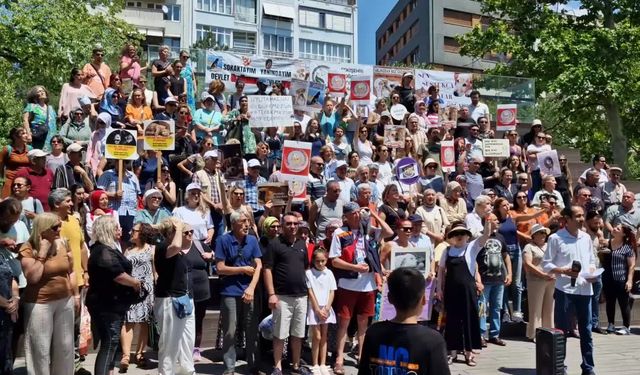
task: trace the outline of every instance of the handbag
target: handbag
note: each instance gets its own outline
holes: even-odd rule
[[[34,122],[35,115],[31,112],[29,113],[30,121],[30,125],[32,136],[32,140],[44,141],[45,140],[49,130],[49,108],[47,105],[46,115],[46,119],[44,123]]]
[[[171,297],[173,307],[179,319],[183,319],[188,316],[192,314],[193,310],[193,305],[190,298],[188,294],[186,294],[179,297]]]

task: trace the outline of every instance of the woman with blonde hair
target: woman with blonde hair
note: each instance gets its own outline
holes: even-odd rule
[[[530,234],[532,241],[525,246],[523,252],[523,263],[526,274],[528,297],[528,302],[529,316],[526,335],[529,340],[534,341],[537,328],[554,328],[554,304],[555,276],[544,271],[541,265],[542,260],[547,248],[547,240],[550,230],[539,224],[534,224],[531,229]]]
[[[189,295],[193,287],[191,272],[191,265],[186,255],[192,245],[191,237],[194,233],[193,229],[176,217],[170,217],[155,227],[164,238],[155,248],[154,263],[157,274],[157,280],[155,288],[154,316],[160,332],[158,358],[158,373],[163,374],[173,374],[180,370],[184,373],[195,374],[193,355],[195,336],[195,324],[194,301]]]
[[[92,235],[96,242],[91,247],[88,263],[89,275],[91,282],[87,295],[86,304],[91,316],[95,343],[100,342],[100,346],[95,363],[94,375],[109,375],[115,367],[115,357],[120,345],[120,337],[125,315],[133,303],[137,303],[149,291],[142,287],[141,281],[131,276],[132,272],[132,263],[122,254],[119,243],[122,231],[118,222],[113,216],[103,215],[96,219],[93,228]]]
[[[210,246],[214,233],[213,224],[209,208],[201,197],[202,189],[200,185],[196,183],[191,183],[186,188],[185,198],[186,204],[173,210],[173,215],[192,227],[194,231],[192,239],[200,242],[206,248]]]
[[[239,212],[245,214],[249,218],[250,226],[250,233],[258,237],[258,232],[254,217],[252,208],[249,205],[245,204],[245,191],[243,187],[239,185],[234,185],[228,189],[227,194],[222,194],[222,202],[224,207],[225,219],[228,228],[231,228],[230,216],[232,212]]]
[[[217,79],[210,82],[207,92],[214,98],[215,104],[215,111],[221,112],[223,116],[227,114],[227,110],[225,105],[226,101],[224,94],[225,84],[221,80]]]
[[[60,237],[61,221],[58,215],[51,213],[43,213],[34,218],[32,231],[28,241],[24,243],[19,252],[19,258],[27,283],[21,298],[24,305],[25,323],[25,352],[27,372],[30,375],[72,375],[74,371],[74,352],[73,348],[74,326],[74,310],[78,311],[80,304],[80,298],[73,266],[72,252],[65,240]]]
[[[137,88],[132,91],[130,101],[127,105],[125,111],[125,122],[131,127],[136,129],[139,135],[143,135],[143,122],[153,118],[152,112],[150,107],[146,105],[146,101],[144,92],[141,88]]]

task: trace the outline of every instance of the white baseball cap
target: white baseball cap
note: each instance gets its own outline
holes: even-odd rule
[[[248,168],[259,167],[261,166],[260,161],[257,159],[252,159],[248,161],[247,166]]]

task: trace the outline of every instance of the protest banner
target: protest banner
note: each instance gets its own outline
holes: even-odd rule
[[[137,152],[137,134],[135,130],[115,129],[111,128],[106,132],[105,155],[107,159],[130,160],[137,160],[139,156]]]
[[[289,126],[292,122],[293,107],[291,97],[289,96],[259,96],[253,95],[248,97],[248,108],[251,116],[249,121],[250,127],[256,127],[260,128],[267,127]]]
[[[483,154],[484,157],[490,157],[505,158],[510,156],[509,143],[508,139],[487,139],[482,140]]]
[[[415,94],[418,100],[425,100],[428,96],[428,88],[432,86],[439,88],[439,98],[445,102],[441,107],[445,107],[454,106],[458,107],[471,104],[471,101],[469,97],[470,93],[473,89],[473,73],[462,73],[419,69],[415,71]]]
[[[407,127],[400,125],[386,125],[384,128],[384,144],[389,147],[399,149],[404,149],[404,140],[406,136]]]
[[[253,55],[243,55],[213,50],[209,49],[206,55],[206,63],[205,82],[208,83],[219,78],[225,85],[225,91],[233,92],[236,80],[241,79],[245,84],[245,92],[249,94],[257,90],[256,84],[258,79],[263,78],[267,79],[273,83],[283,82],[288,88],[292,78],[305,79],[306,69],[303,60],[290,59],[281,57],[274,59]]]
[[[306,192],[307,186],[306,182],[293,180],[295,181],[290,181],[288,182],[289,186],[289,191],[291,191],[293,195],[293,202],[303,202],[306,200],[307,196]]]
[[[236,181],[243,180],[245,176],[244,167],[244,163],[242,157],[241,145],[239,144],[227,144],[218,146],[219,156],[219,160],[221,164],[221,170],[224,176],[227,181]]]
[[[396,86],[400,86],[402,83],[402,76],[406,73],[414,73],[414,69],[404,68],[400,68],[380,66],[373,66],[373,93],[376,98],[388,98]],[[414,81],[412,81],[411,85],[413,88]]]
[[[441,141],[441,169],[445,172],[453,172],[455,169],[455,157],[454,140],[448,140],[446,141]]]
[[[405,184],[410,185],[415,183],[419,180],[420,176],[420,169],[418,163],[414,158],[410,157],[406,157],[397,161],[396,166],[396,172],[398,181]]]
[[[143,123],[144,129],[144,150],[160,150],[158,151],[174,150],[175,146],[175,124],[174,120],[150,120]]]
[[[562,175],[561,171],[560,166],[557,150],[552,150],[548,151],[543,151],[536,154],[541,176],[552,175],[558,177]]]
[[[267,202],[271,201],[274,206],[285,206],[287,202],[288,198],[289,184],[285,182],[279,183],[267,183],[258,183],[258,203],[262,205],[266,204]]]
[[[370,77],[366,76],[355,76],[351,78],[350,87],[350,100],[352,104],[359,105],[368,105],[370,101],[371,91],[371,82]]]
[[[497,104],[496,119],[496,130],[501,131],[516,130],[517,110],[517,104]]]
[[[324,104],[325,100],[325,87],[322,83],[314,82],[310,82],[308,89],[307,100],[307,112],[319,112],[322,108]]]
[[[290,181],[302,181],[306,182],[308,179],[311,155],[311,143],[285,140],[283,144],[282,162],[281,173],[286,180]]]
[[[307,107],[307,98],[309,87],[310,82],[305,80],[296,79],[292,79],[290,88],[289,92],[293,98],[293,109],[296,110],[306,111]]]
[[[343,73],[334,73],[330,72],[327,79],[329,95],[336,96],[341,96],[347,93],[347,75]]]

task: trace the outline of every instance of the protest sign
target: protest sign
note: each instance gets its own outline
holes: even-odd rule
[[[137,134],[135,130],[114,129],[112,128],[107,131],[106,138],[105,155],[107,159],[130,160],[137,160],[139,156],[137,152]]]
[[[517,104],[497,104],[496,119],[496,130],[500,131],[516,130],[517,110]]]
[[[156,150],[161,151],[170,150],[174,150],[175,146],[175,124],[174,120],[152,120],[148,121],[144,121],[144,150]]]
[[[543,151],[536,154],[541,176],[552,175],[558,177],[562,175],[559,161],[558,157],[557,150],[552,150],[548,151]]]
[[[409,185],[413,184],[418,181],[420,177],[419,168],[418,162],[414,158],[410,157],[406,157],[397,161],[396,166],[397,179],[402,183]]]
[[[400,121],[402,121],[408,112],[407,108],[404,105],[400,104],[396,104],[391,106],[390,111],[391,116],[393,120]]]
[[[441,169],[445,172],[451,172],[455,170],[455,157],[454,140],[441,141]]]
[[[254,55],[241,55],[221,51],[207,50],[205,80],[206,83],[219,79],[225,84],[225,91],[233,92],[236,81],[240,79],[245,83],[245,92],[251,94],[257,90],[256,84],[258,79],[262,78],[267,79],[272,83],[284,83],[285,87],[288,87],[292,78],[305,79],[306,69],[303,61],[294,59],[282,58],[272,59]]]
[[[336,96],[341,96],[347,93],[347,75],[343,73],[334,73],[330,72],[327,79],[329,95]]]
[[[258,184],[258,203],[262,205],[270,201],[272,202],[274,206],[282,206],[286,205],[288,198],[288,192],[289,188],[288,183],[285,182],[281,183],[262,183]]]
[[[443,107],[468,105],[472,103],[469,97],[470,93],[473,89],[473,74],[430,70],[421,70],[419,69],[415,71],[415,94],[418,100],[425,100],[428,96],[428,88],[435,85],[439,90],[438,97],[444,101]]]
[[[308,89],[307,100],[307,112],[319,112],[322,108],[324,104],[325,98],[325,87],[323,84],[316,82],[310,82]]]
[[[289,126],[292,122],[293,107],[291,97],[287,96],[254,96],[248,96],[248,104],[250,116],[251,116],[249,121],[250,127],[272,127]]]
[[[294,180],[306,182],[308,179],[311,155],[311,143],[285,140],[283,144],[282,162],[281,173],[289,181],[294,181]]]
[[[404,149],[404,142],[406,135],[407,127],[400,125],[386,125],[384,128],[384,144],[391,148]]]
[[[403,74],[408,73],[414,74],[414,69],[379,66],[373,66],[373,93],[376,98],[386,98],[390,97],[392,92],[396,86],[401,86]],[[413,80],[411,84],[413,88]]]
[[[487,139],[489,138],[483,140],[483,157],[492,157],[505,158],[510,156],[509,143],[509,139]]]
[[[234,181],[243,180],[245,176],[243,159],[242,158],[241,145],[239,144],[227,144],[218,146],[219,156],[219,160],[221,164],[221,170],[224,176],[227,181]]]
[[[293,194],[293,202],[302,202],[306,200],[307,196],[306,191],[307,186],[306,182],[293,180],[295,181],[290,181],[288,182],[289,188],[289,192],[290,190]]]
[[[370,77],[366,76],[355,76],[351,78],[350,87],[350,100],[352,104],[361,105],[365,105],[369,104],[371,92],[371,84]]]
[[[293,109],[297,110],[306,111],[307,103],[307,98],[310,81],[296,79],[292,79],[290,89],[290,93],[293,98]]]

